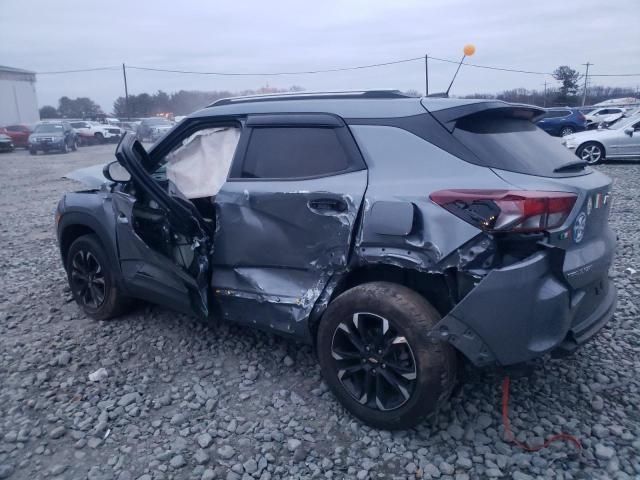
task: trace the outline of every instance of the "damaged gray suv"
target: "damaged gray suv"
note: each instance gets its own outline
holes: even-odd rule
[[[103,320],[123,313],[135,297],[203,318],[217,318],[261,328],[313,344],[326,382],[343,405],[358,418],[378,429],[410,428],[447,402],[462,361],[478,366],[518,364],[546,354],[569,354],[593,336],[613,315],[617,293],[608,276],[616,239],[607,222],[611,205],[611,180],[577,159],[533,123],[543,109],[494,101],[407,97],[395,91],[368,91],[337,94],[292,94],[224,99],[186,118],[148,151],[129,134],[118,145],[115,162],[104,167],[108,181],[100,189],[66,194],[57,207],[57,232],[61,253],[73,296],[88,315]]]

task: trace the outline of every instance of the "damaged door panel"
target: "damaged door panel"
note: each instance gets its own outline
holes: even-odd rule
[[[298,334],[306,338],[309,334],[305,321],[330,277],[347,267],[350,242],[366,185],[367,171],[359,171],[333,177],[292,182],[227,182],[215,199],[219,222],[214,242],[212,287],[225,317],[239,321],[263,324],[284,333]]]
[[[113,206],[116,219],[116,239],[122,273],[130,288],[136,295],[162,303],[180,311],[202,317],[208,317],[208,287],[210,243],[208,228],[189,202],[177,196],[171,194],[151,177],[141,165],[146,154],[140,143],[126,135],[116,152],[117,160],[129,171],[137,189],[135,195],[120,191],[113,191]]]

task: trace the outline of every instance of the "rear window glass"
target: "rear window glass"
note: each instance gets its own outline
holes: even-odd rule
[[[576,159],[557,139],[552,137],[528,120],[487,113],[462,117],[456,123],[453,135],[479,158],[482,164],[489,167],[534,175],[546,176],[554,175],[553,170]]]

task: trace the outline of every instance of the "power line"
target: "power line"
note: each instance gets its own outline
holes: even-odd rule
[[[68,70],[56,71],[52,71],[36,72],[38,75],[57,74],[78,73],[85,72],[99,71],[110,70],[116,70],[121,67],[115,66],[110,67],[100,67],[81,69]]]
[[[207,75],[226,76],[269,76],[292,75],[315,74],[364,69],[391,65],[412,62],[418,60],[422,61],[424,56],[373,64],[336,68],[318,70],[300,71],[278,72],[212,72],[194,71],[167,69],[135,66],[128,65],[128,68],[140,70],[175,73]]]
[[[127,67],[135,70],[196,75],[223,76],[270,76],[303,75],[359,70],[413,62],[420,61],[424,61],[425,56],[416,57],[363,65],[323,69],[296,71],[266,72],[232,72],[210,71],[198,71],[127,65]],[[552,72],[535,71],[469,63],[464,64],[468,67],[499,71],[535,75],[544,75],[553,76]],[[62,74],[88,72],[112,70],[119,70],[121,66],[106,66],[100,67],[68,70],[35,72],[40,75]],[[603,74],[590,74],[589,77],[640,77],[640,73],[605,73]],[[429,60],[455,64],[459,64],[459,61],[443,58],[428,56]]]

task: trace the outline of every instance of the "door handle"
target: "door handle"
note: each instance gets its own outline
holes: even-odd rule
[[[319,199],[310,200],[308,203],[309,208],[313,211],[320,213],[332,211],[337,212],[343,212],[347,210],[347,204],[344,200],[340,199],[330,198],[323,198]]]
[[[117,222],[121,224],[128,224],[129,222],[129,221],[125,214],[120,213],[117,217]]]

